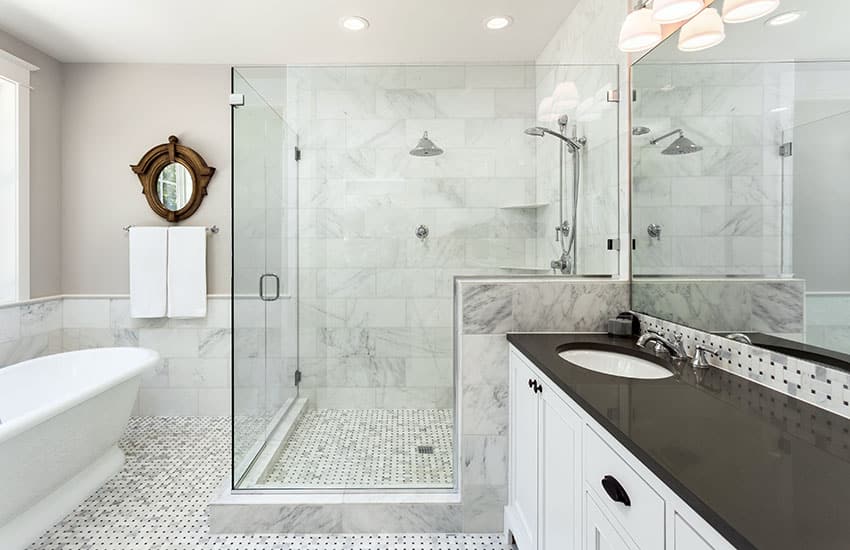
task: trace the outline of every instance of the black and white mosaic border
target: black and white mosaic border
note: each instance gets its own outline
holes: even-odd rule
[[[719,358],[709,357],[709,361],[713,366],[846,418],[850,418],[850,373],[761,348],[733,341],[727,338],[646,315],[638,313],[642,332],[652,330],[667,336],[681,334],[688,353],[692,356],[698,343],[718,351]]]

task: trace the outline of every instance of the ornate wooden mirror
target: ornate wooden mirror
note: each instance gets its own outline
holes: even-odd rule
[[[178,222],[189,218],[197,211],[207,193],[207,186],[215,171],[214,167],[208,166],[202,157],[193,149],[179,144],[177,136],[169,136],[168,143],[159,145],[149,150],[136,165],[131,165],[131,169],[138,175],[142,186],[142,190],[151,208],[156,214],[170,222]]]

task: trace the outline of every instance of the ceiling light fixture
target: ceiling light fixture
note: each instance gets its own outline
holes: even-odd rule
[[[630,13],[626,18],[621,28],[618,44],[619,49],[626,53],[632,53],[639,52],[653,48],[660,43],[663,37],[662,32],[661,25],[653,19],[653,11],[645,6]]]
[[[789,107],[785,106],[780,106],[782,107],[777,107],[770,110],[771,113],[778,113],[785,112],[789,110]]]
[[[368,28],[370,24],[366,18],[358,16],[345,16],[340,19],[340,26],[344,29],[350,31],[360,31],[364,30]]]
[[[680,31],[678,49],[684,52],[694,52],[704,50],[716,46],[725,40],[725,27],[721,16],[715,8],[706,8],[695,17],[682,26]]]
[[[506,28],[510,26],[513,22],[512,17],[503,15],[501,16],[492,16],[485,19],[484,23],[485,27],[489,30],[501,30]]]
[[[776,27],[786,25],[795,22],[805,15],[806,12],[802,11],[790,11],[776,15],[768,19],[765,23],[766,25]]]
[[[705,6],[703,0],[654,0],[652,14],[654,21],[661,24],[668,24],[675,23],[689,19],[693,17],[701,11]]]
[[[753,21],[769,14],[776,10],[780,4],[780,0],[724,0],[723,9],[723,21],[732,24],[743,23]]]

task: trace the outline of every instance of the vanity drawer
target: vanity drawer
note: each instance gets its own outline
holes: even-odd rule
[[[585,482],[598,497],[600,502],[625,529],[627,533],[642,550],[654,550],[664,548],[665,518],[665,502],[622,458],[589,427],[584,426],[583,467]]]

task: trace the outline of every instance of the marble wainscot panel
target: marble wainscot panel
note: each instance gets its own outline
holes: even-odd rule
[[[505,335],[509,332],[606,332],[606,320],[629,308],[629,283],[624,281],[562,278],[468,278],[455,279],[456,336],[457,347],[455,351],[460,390],[460,475],[464,531],[498,531],[502,528],[503,510],[507,496],[508,414],[508,374],[507,361],[508,345]]]
[[[694,325],[698,323],[703,330],[714,332],[735,332],[746,331],[761,332],[778,336],[797,336],[805,332],[806,281],[799,279],[635,279],[632,284],[632,309],[678,323]]]
[[[19,303],[0,306],[0,367],[6,366],[30,359],[62,351],[62,328],[63,304],[61,298],[52,297]]]
[[[709,357],[709,361],[713,366],[762,385],[795,399],[801,400],[846,418],[850,418],[850,372],[803,360],[765,349],[736,342],[723,337],[644,314],[638,313],[642,331],[652,330],[666,335],[681,334],[689,355],[693,356],[696,344],[701,344],[718,351],[719,358]],[[772,408],[773,399],[767,396],[761,404],[764,411]],[[816,419],[805,419],[806,426],[814,423]],[[806,435],[812,438],[814,432]]]
[[[142,346],[158,351],[163,359],[158,367],[143,377],[134,414],[146,416],[222,416],[230,414],[230,297],[209,297],[207,317],[199,319],[134,319],[129,316],[129,299],[125,297],[66,297],[62,302],[62,351],[115,346]]]

